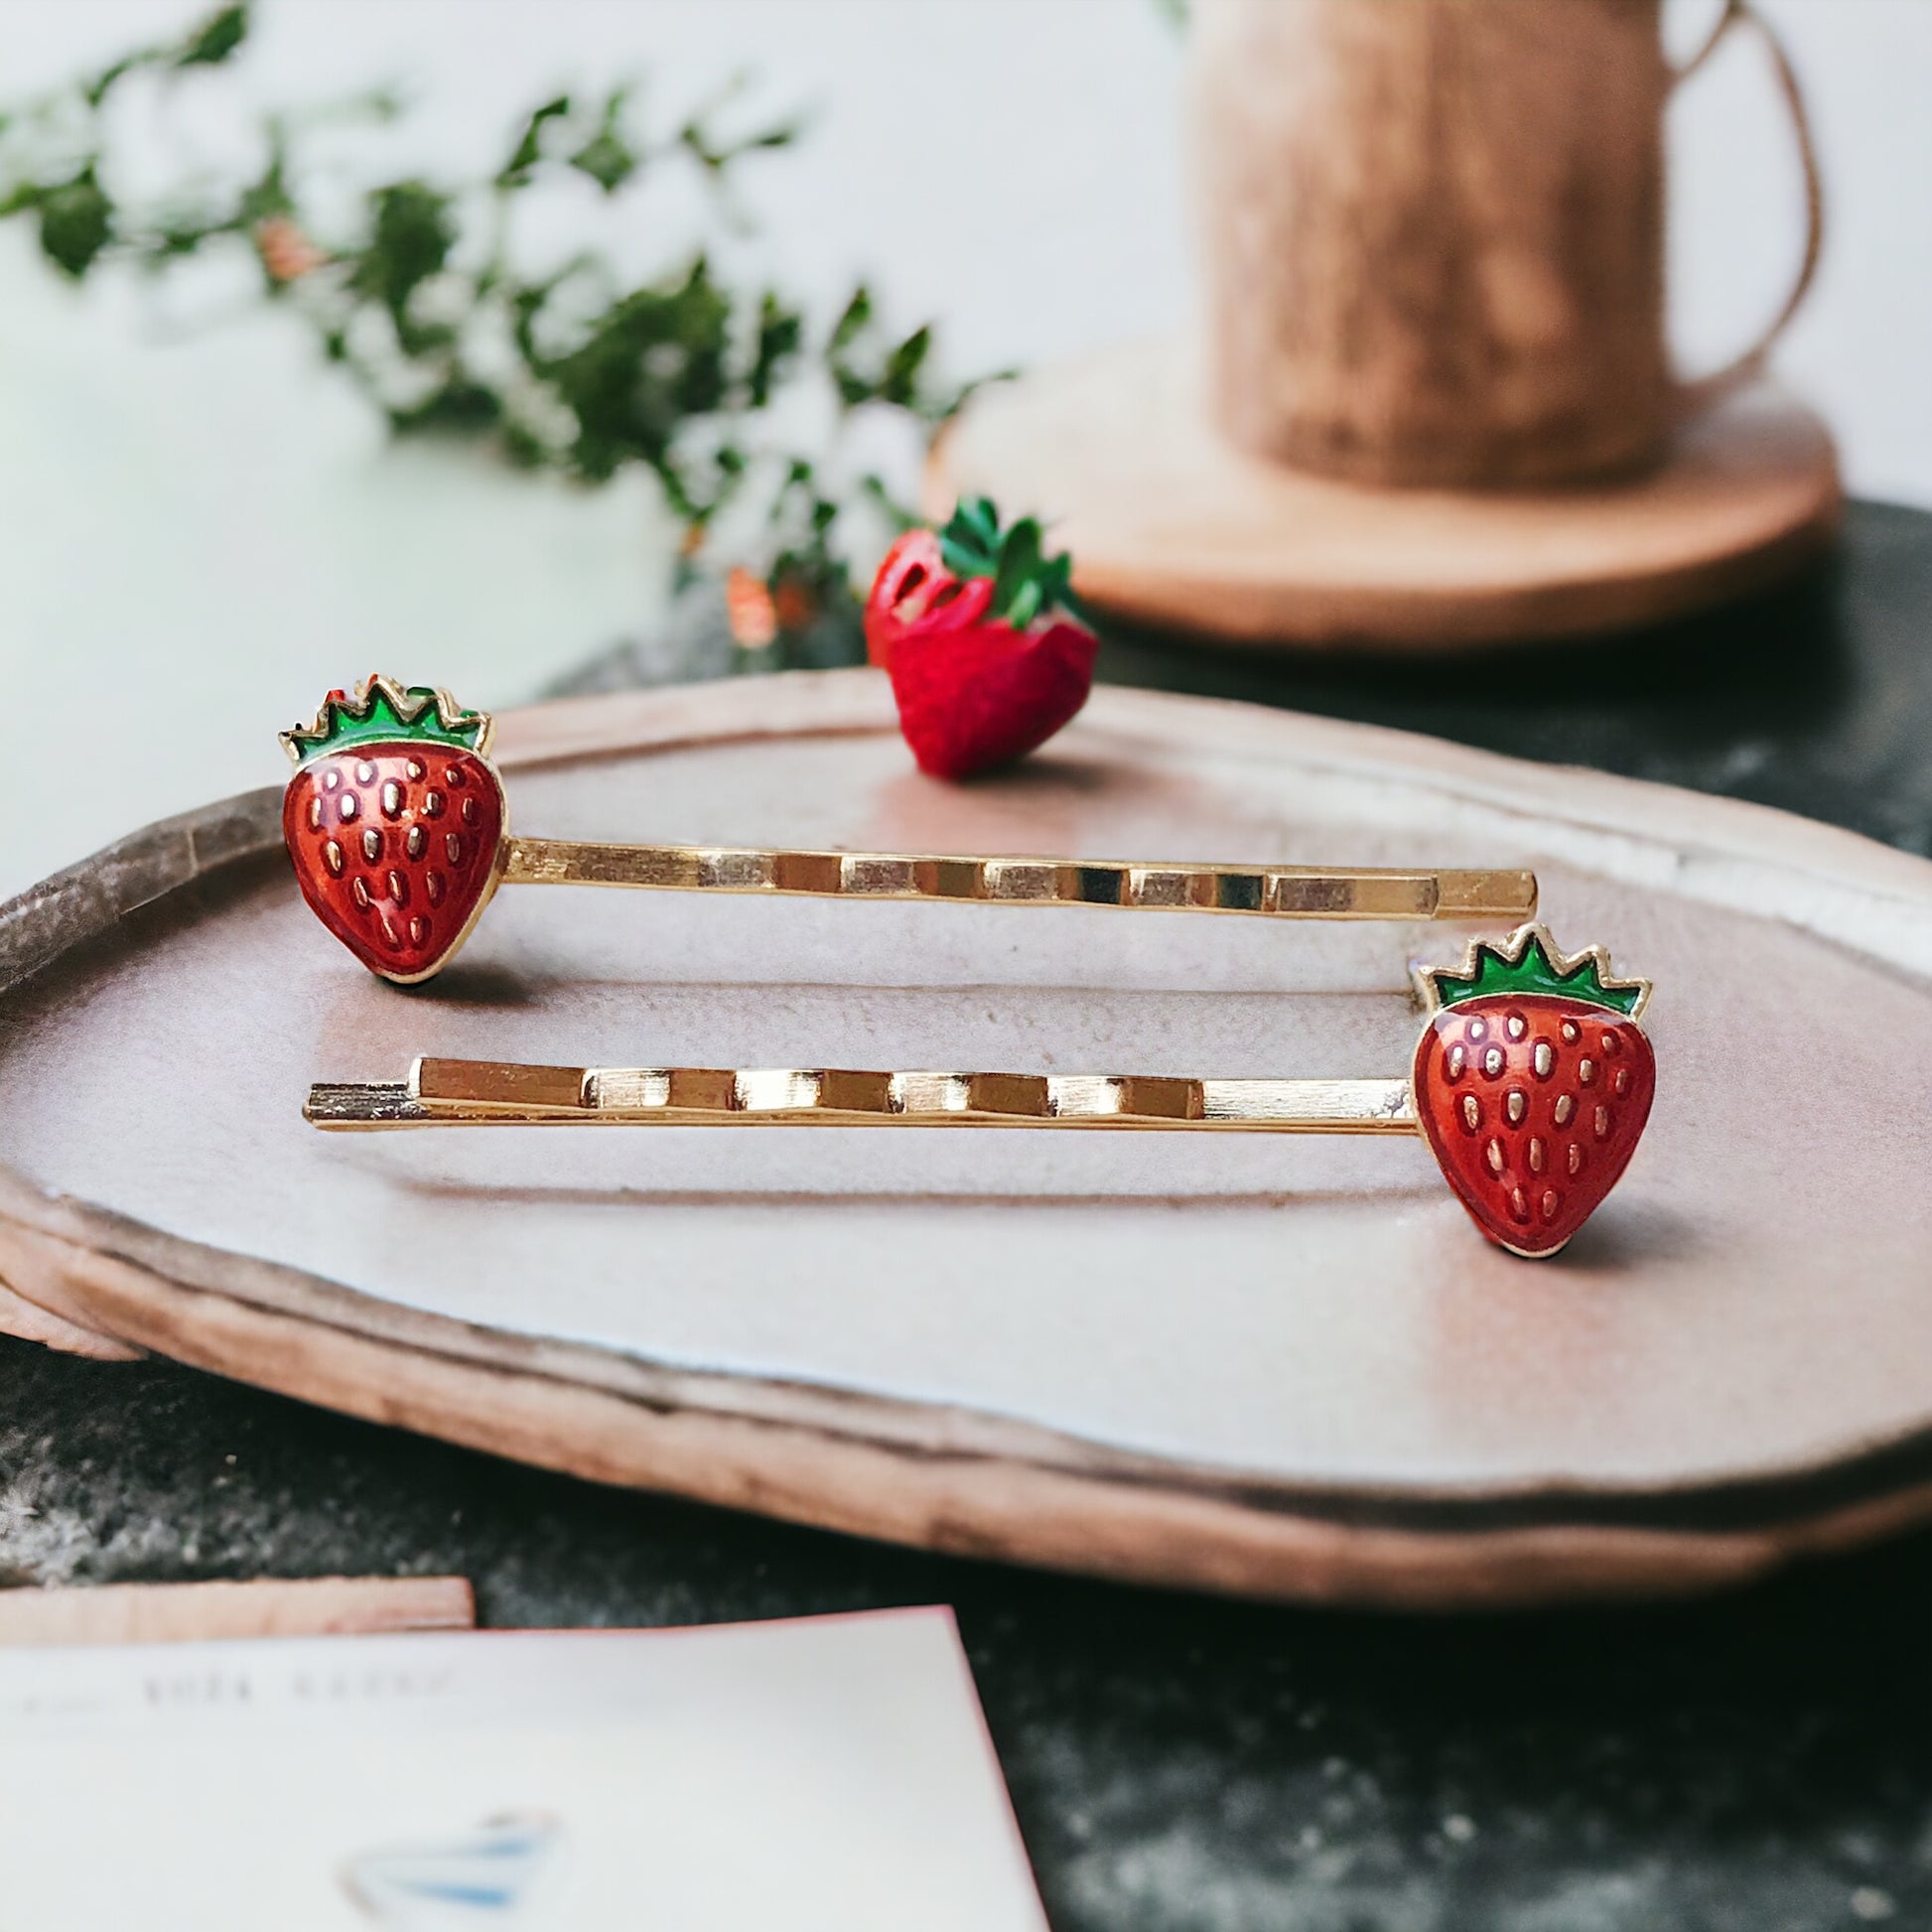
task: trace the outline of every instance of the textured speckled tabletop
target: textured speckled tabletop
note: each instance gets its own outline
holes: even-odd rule
[[[1932,1926],[1932,1534],[1800,1571],[1741,1593],[1658,1609],[1433,1620],[1233,1605],[938,1559],[576,1482],[325,1414],[164,1364],[99,1366],[0,1341],[0,1581],[15,1583],[364,1573],[466,1573],[490,1625],[680,1623],[943,1599],[956,1605],[1023,1826],[1056,1927],[1319,1932],[1785,1932],[1866,1924]],[[1838,564],[1762,603],[1651,636],[1457,667],[1281,664],[1121,639],[1108,652],[1115,678],[1301,706],[1718,790],[1813,813],[1922,853],[1932,852],[1932,515],[1858,505]]]

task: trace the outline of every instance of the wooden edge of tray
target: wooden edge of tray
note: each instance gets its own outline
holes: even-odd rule
[[[1318,1516],[1133,1472],[1013,1460],[954,1445],[943,1414],[924,1417],[931,1439],[921,1446],[763,1416],[691,1406],[564,1380],[552,1372],[473,1359],[345,1328],[190,1286],[121,1257],[31,1231],[0,1215],[0,1268],[13,1275],[27,1247],[37,1251],[35,1275],[90,1322],[172,1359],[334,1410],[563,1472],[951,1554],[1266,1599],[1470,1610],[1606,1596],[1655,1597],[1737,1584],[1798,1558],[1852,1546],[1932,1518],[1932,1472],[1884,1493],[1846,1498],[1786,1519],[1725,1529],[1568,1520],[1428,1528]],[[903,1405],[840,1397],[853,1419]],[[464,1324],[418,1318],[462,1341]]]

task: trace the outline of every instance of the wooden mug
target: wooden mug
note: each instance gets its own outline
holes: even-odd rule
[[[1373,483],[1455,486],[1560,483],[1639,471],[1661,458],[1673,420],[1752,376],[1809,286],[1820,244],[1820,197],[1810,133],[1786,54],[1745,0],[1729,0],[1699,55],[1675,70],[1662,53],[1659,0],[1196,0],[1193,81],[1194,143],[1203,207],[1212,401],[1219,427],[1240,447],[1302,468]],[[1740,23],[1764,38],[1789,107],[1806,175],[1810,231],[1793,292],[1760,340],[1727,367],[1694,384],[1673,379],[1665,341],[1662,118],[1671,91]]]

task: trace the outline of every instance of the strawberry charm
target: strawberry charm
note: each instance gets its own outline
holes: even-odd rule
[[[499,780],[486,758],[491,723],[485,714],[462,711],[445,691],[401,685],[380,675],[367,678],[352,697],[331,691],[314,723],[280,734],[298,767],[286,790],[282,817],[285,840],[304,897],[326,926],[371,971],[403,985],[430,978],[461,944],[496,886],[504,859],[507,810]]]
[[[896,542],[877,575],[864,612],[869,658],[889,670],[904,736],[920,768],[938,777],[957,778],[1013,761],[1045,742],[1080,710],[1091,688],[1097,641],[1070,589],[1071,558],[1044,555],[1038,521],[1025,517],[1003,531],[990,499],[965,498],[940,530],[910,529]]]
[[[1411,1084],[1418,1120],[1450,1185],[1485,1236],[1514,1254],[1530,1257],[1552,1256],[1569,1241],[1609,1192],[1633,1155],[1650,1111],[1655,1085],[1655,1054],[1638,1021],[1650,994],[1648,981],[1614,979],[1600,947],[1565,957],[1541,925],[1526,925],[1501,944],[1473,944],[1460,972],[1428,968],[1419,974],[1431,1012],[1413,1061]]]

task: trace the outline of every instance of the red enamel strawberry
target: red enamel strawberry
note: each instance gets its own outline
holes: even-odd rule
[[[489,897],[500,875],[507,815],[501,785],[486,759],[490,722],[484,714],[463,712],[445,692],[371,676],[350,697],[331,691],[314,723],[280,735],[298,768],[284,795],[283,833],[303,895],[325,925],[375,973],[404,985],[428,978],[456,950]]]
[[[1027,517],[1003,531],[991,500],[964,498],[942,530],[909,530],[893,546],[876,578],[864,613],[869,656],[890,672],[904,736],[922,770],[953,779],[1012,761],[1043,744],[1078,712],[1090,692],[1097,642],[1070,590],[1070,557],[1043,555],[1040,524]]]
[[[1654,1052],[1637,1020],[1649,996],[1648,982],[1613,979],[1600,948],[1570,958],[1557,951],[1542,926],[1523,927],[1500,947],[1484,942],[1473,947],[1460,975],[1438,969],[1421,974],[1435,1011],[1418,1045],[1411,1078],[1417,1113],[1447,1178],[1479,1228],[1493,1241],[1519,1255],[1541,1258],[1561,1250],[1605,1197],[1631,1159],[1650,1111],[1655,1082]]]

